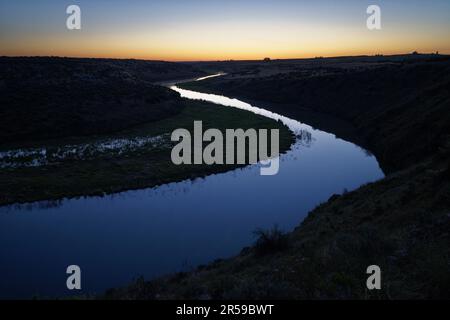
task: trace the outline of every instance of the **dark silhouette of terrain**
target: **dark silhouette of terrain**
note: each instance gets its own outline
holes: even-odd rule
[[[376,155],[387,176],[383,180],[363,186],[356,191],[335,195],[312,211],[299,227],[287,234],[277,230],[258,230],[255,246],[248,248],[232,259],[219,260],[190,272],[171,275],[151,281],[140,279],[127,287],[109,290],[102,298],[139,299],[185,298],[190,299],[253,299],[276,298],[317,299],[330,298],[351,299],[450,298],[450,82],[450,60],[448,56],[414,54],[406,56],[347,57],[298,60],[238,61],[177,64],[131,60],[44,58],[0,58],[0,148],[38,143],[47,140],[118,132],[126,137],[162,134],[201,117],[211,118],[211,126],[228,127],[230,123],[255,126],[277,125],[265,119],[199,102],[189,106],[173,93],[152,83],[173,79],[189,78],[217,71],[228,72],[226,76],[182,85],[199,91],[219,93],[258,103],[268,109],[359,141]],[[109,154],[87,161],[69,161],[49,168],[2,169],[2,202],[7,203],[32,197],[59,198],[71,191],[75,195],[96,192],[100,194],[162,183],[217,170],[200,168],[200,172],[178,171],[168,165],[168,152],[142,149],[138,154],[120,156]],[[382,291],[368,291],[366,287],[366,268],[374,263],[382,268]],[[286,135],[285,142],[290,143],[290,136]]]
[[[194,68],[186,65],[165,62],[130,60],[55,58],[14,58],[2,57],[0,61],[0,125],[3,129],[0,133],[0,145],[56,138],[113,132],[139,124],[163,119],[179,113],[183,105],[178,94],[166,88],[151,83],[176,78],[190,78],[204,74]]]
[[[264,68],[260,62],[244,62],[204,63],[203,68],[213,71],[226,71],[229,75],[200,82],[182,84],[185,88],[237,97],[244,100],[262,102],[266,108],[304,121],[309,112],[330,115],[351,124],[377,158],[387,174],[385,179],[361,187],[355,191],[332,196],[327,202],[320,205],[292,232],[284,234],[277,229],[259,232],[254,246],[244,249],[234,258],[216,261],[191,272],[175,274],[151,281],[140,279],[127,287],[110,290],[101,298],[139,299],[401,299],[450,299],[450,59],[445,56],[410,55],[390,57],[364,57],[302,60],[296,61],[273,61]],[[366,287],[367,267],[374,264],[380,266],[382,273],[382,289],[370,291]]]
[[[363,139],[365,144],[379,159],[385,171],[391,172],[415,163],[430,154],[434,154],[442,144],[444,137],[450,134],[450,57],[444,56],[425,56],[420,59],[406,55],[403,60],[398,57],[380,57],[366,58],[355,67],[348,63],[348,57],[339,63],[334,59],[325,59],[313,60],[306,68],[288,73],[284,72],[269,76],[239,77],[242,68],[230,69],[231,73],[225,78],[213,78],[199,83],[183,84],[187,88],[194,88],[205,91],[220,93],[250,101],[262,101],[267,109],[305,121],[309,119],[306,111],[330,115],[347,122],[352,125]]]
[[[248,112],[215,105],[205,102],[182,99],[178,93],[163,86],[153,84],[175,79],[192,78],[206,74],[189,65],[154,61],[95,59],[45,58],[5,58],[0,58],[0,179],[0,205],[92,195],[103,195],[133,189],[139,189],[231,170],[239,165],[175,165],[171,160],[171,150],[174,144],[171,140],[171,133],[178,128],[193,130],[193,121],[202,120],[205,127],[224,129],[231,128],[276,128],[280,130],[280,151],[287,151],[295,139],[287,127],[276,121]]]

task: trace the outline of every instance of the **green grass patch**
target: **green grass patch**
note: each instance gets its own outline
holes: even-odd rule
[[[133,189],[138,189],[192,178],[201,177],[214,173],[223,172],[236,168],[238,165],[174,165],[171,160],[171,146],[154,149],[142,148],[135,151],[121,154],[113,153],[103,153],[95,159],[62,161],[55,164],[38,167],[16,168],[8,168],[0,169],[0,204],[4,205],[18,202],[25,202],[91,195],[103,195]],[[174,116],[159,121],[146,123],[126,130],[106,135],[94,135],[87,137],[66,138],[58,140],[51,140],[33,146],[38,147],[57,147],[58,145],[88,143],[103,139],[154,136],[165,134],[171,134],[176,128],[184,128],[190,130],[193,136],[193,125],[195,120],[203,120],[203,130],[210,128],[216,128],[220,130],[241,128],[245,130],[251,128],[280,129],[280,152],[288,150],[294,141],[292,134],[283,124],[249,112],[199,101],[184,101],[180,107],[182,111]]]

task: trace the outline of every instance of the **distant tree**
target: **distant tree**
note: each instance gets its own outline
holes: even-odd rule
[[[266,57],[266,59],[265,57],[263,61],[268,62],[270,62],[272,60],[268,57]]]

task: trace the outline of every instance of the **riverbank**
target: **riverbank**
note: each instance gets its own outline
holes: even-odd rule
[[[151,281],[140,279],[126,287],[113,289],[106,292],[100,299],[347,299],[441,299],[450,297],[449,257],[450,199],[447,191],[450,187],[450,168],[444,164],[428,163],[398,173],[376,183],[370,184],[348,194],[332,196],[329,201],[317,207],[299,227],[286,235],[277,231],[268,231],[255,246],[243,249],[240,254],[230,259],[220,260],[198,267],[194,271],[174,274]],[[366,268],[372,264],[380,265],[382,272],[382,291],[368,291],[366,287]]]
[[[292,72],[288,72],[289,62],[284,62],[283,73],[264,76],[264,66],[257,65],[252,67],[238,64],[234,67],[223,67],[231,73],[224,77],[209,79],[202,82],[183,83],[184,88],[207,93],[222,94],[248,101],[262,101],[267,109],[307,123],[313,122],[318,128],[344,136],[350,140],[359,139],[359,144],[365,147],[375,154],[386,173],[393,172],[422,160],[424,155],[437,152],[443,136],[450,135],[449,126],[449,114],[445,109],[448,97],[448,88],[450,68],[450,58],[446,56],[422,56],[407,55],[390,57],[340,58],[309,60],[291,63]],[[332,118],[338,119],[343,126],[334,126]],[[253,70],[251,76],[243,72],[240,68]],[[323,120],[324,116],[329,117],[331,121]],[[270,64],[266,67],[271,70],[274,66]],[[221,64],[215,64],[216,68],[220,68]]]
[[[173,117],[144,124],[112,134],[60,140],[52,140],[47,143],[36,145],[31,149],[21,149],[22,153],[27,150],[45,150],[47,162],[34,164],[30,157],[43,153],[37,151],[16,163],[18,167],[7,166],[9,162],[0,171],[0,180],[5,181],[0,188],[0,205],[94,195],[99,196],[127,190],[140,189],[177,181],[195,178],[235,169],[240,165],[174,165],[171,160],[171,151],[174,143],[170,141],[171,132],[179,128],[187,128],[193,136],[193,121],[202,120],[204,129],[215,128],[225,132],[225,129],[251,128],[280,129],[280,151],[284,154],[295,140],[289,129],[280,123],[251,113],[198,101],[182,101],[182,111]],[[72,153],[76,148],[80,153]],[[63,159],[65,149],[67,154]]]
[[[177,128],[186,128],[192,132],[194,121],[202,120],[205,130],[209,128],[226,129],[250,128],[280,129],[280,152],[287,151],[295,140],[287,127],[275,121],[240,110],[231,109],[199,101],[188,101],[172,90],[153,83],[207,75],[202,71],[188,65],[155,61],[100,59],[51,58],[16,58],[0,57],[0,88],[0,123],[3,129],[0,135],[0,180],[4,181],[0,187],[0,205],[86,196],[100,196],[127,190],[140,189],[236,169],[238,165],[174,165],[170,157],[172,148],[171,133]]]
[[[441,299],[450,297],[450,277],[448,272],[450,264],[450,185],[449,84],[448,59],[413,60],[396,57],[396,65],[386,57],[388,65],[345,71],[338,69],[315,76],[296,73],[248,79],[218,78],[185,85],[184,87],[250,100],[254,99],[277,103],[291,109],[295,105],[330,114],[352,123],[376,155],[388,175],[385,179],[361,187],[353,192],[335,195],[312,211],[299,227],[286,235],[276,229],[260,233],[254,246],[244,249],[234,258],[216,261],[189,272],[171,275],[151,281],[139,280],[127,287],[110,290],[100,298],[119,299],[425,299]],[[368,291],[366,285],[366,268],[374,263],[382,269],[382,290]],[[297,120],[303,121],[298,112]],[[298,111],[290,109],[291,115]],[[272,109],[279,114],[281,109]]]

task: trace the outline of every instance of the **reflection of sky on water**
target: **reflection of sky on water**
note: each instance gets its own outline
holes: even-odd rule
[[[286,230],[290,230],[297,226],[309,211],[335,193],[340,193],[345,189],[352,190],[365,183],[379,179],[383,176],[376,159],[357,146],[306,125],[235,100],[212,96],[211,98],[261,114],[283,120],[298,136],[298,141],[288,153],[281,156],[279,174],[275,176],[260,176],[259,164],[225,173],[178,183],[172,183],[155,188],[126,192],[104,197],[91,197],[53,202],[44,202],[0,208],[0,240],[2,247],[0,254],[2,280],[0,284],[0,297],[17,296],[29,297],[34,294],[47,295],[73,294],[65,290],[65,268],[71,264],[78,264],[82,268],[84,292],[100,292],[109,287],[124,285],[140,274],[148,278],[205,263],[217,258],[229,257],[254,241],[252,233],[256,228],[269,228],[275,224]]]

